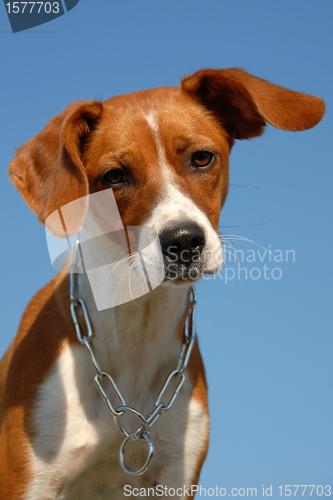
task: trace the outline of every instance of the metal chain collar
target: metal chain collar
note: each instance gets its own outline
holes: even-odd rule
[[[125,436],[120,448],[119,457],[121,467],[128,475],[135,476],[143,474],[149,465],[154,453],[154,444],[150,434],[150,429],[163,412],[170,410],[186,378],[185,371],[187,367],[195,339],[194,322],[194,309],[196,300],[193,288],[191,290],[190,306],[184,329],[184,337],[181,351],[176,369],[169,374],[156,400],[153,412],[146,418],[137,410],[126,403],[111,375],[102,370],[93,348],[92,344],[94,333],[87,308],[80,294],[80,275],[76,272],[80,264],[80,243],[78,239],[75,245],[73,259],[70,274],[70,309],[75,328],[78,341],[86,347],[96,372],[94,379],[95,384],[109,411],[117,427]],[[130,470],[125,463],[125,446],[130,441],[137,443],[146,443],[148,447],[147,459],[141,468],[135,471]],[[133,414],[139,419],[140,424],[136,432],[128,432],[120,422],[120,417],[127,412]],[[103,380],[108,382],[120,403],[115,409],[101,384]],[[172,383],[177,384],[168,402],[164,402],[164,396]],[[86,334],[82,333],[77,313],[78,311],[82,312],[84,322],[87,330]]]

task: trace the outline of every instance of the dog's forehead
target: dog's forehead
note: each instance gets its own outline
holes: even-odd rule
[[[173,147],[180,147],[181,140],[191,139],[201,136],[211,137],[217,141],[226,136],[222,128],[218,126],[216,120],[211,113],[180,88],[174,87],[162,87],[114,97],[104,102],[104,108],[99,128],[101,133],[113,143],[120,147],[130,146],[139,141],[142,146],[152,142],[152,132],[161,134],[164,138],[173,139]]]
[[[133,111],[148,110],[153,106],[157,108],[162,108],[166,106],[183,106],[194,101],[188,93],[177,87],[160,87],[151,89],[138,91],[128,94],[118,95],[104,101],[104,106],[108,108],[108,107],[121,112],[131,109]]]

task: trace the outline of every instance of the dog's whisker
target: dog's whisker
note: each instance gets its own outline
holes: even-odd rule
[[[273,256],[273,255],[272,251],[268,248],[248,238],[238,235],[229,235],[223,234],[223,238],[225,238],[231,243],[233,242],[231,241],[236,241],[245,245],[248,243],[254,244],[255,245],[265,250],[271,255]]]
[[[234,248],[235,251],[237,251],[237,249],[233,243],[231,239],[229,239],[226,235],[222,234],[221,236],[220,234],[221,243],[222,241],[222,247],[225,243],[226,245],[226,242],[230,244],[232,248]]]
[[[223,265],[221,269],[221,272],[223,272],[223,268],[226,267],[229,269],[230,269],[230,268],[227,262],[225,261],[224,260]]]
[[[260,189],[263,187],[259,186],[246,185],[234,184],[229,184],[229,187],[237,187],[253,189]]]
[[[106,291],[105,292],[106,286],[107,286],[109,281],[113,275],[116,268],[120,265],[124,264],[127,261],[125,260],[129,260],[132,258],[133,254],[130,254],[125,256],[120,260],[117,263],[113,268],[109,270],[108,274],[104,282],[102,293],[102,301],[104,301],[104,298]],[[117,293],[118,288],[121,281],[121,279],[120,279],[118,284],[117,282],[115,293]]]
[[[226,254],[231,256],[232,257],[233,257],[240,262],[241,262],[241,260],[237,254],[238,253],[235,253],[229,250],[224,250],[224,251]],[[225,264],[225,261],[224,262]]]
[[[255,224],[241,225],[223,225],[219,226],[219,229],[223,229],[228,228],[226,229],[233,228],[245,228],[256,227],[265,225],[269,224],[273,222],[273,220]]]
[[[135,262],[132,261],[126,268],[125,270],[122,274],[119,279],[119,281],[117,285],[117,289],[124,284],[121,282],[125,282],[125,280],[129,274],[132,268],[136,265]],[[126,260],[131,260],[127,258]],[[123,262],[124,264],[124,261]]]
[[[132,281],[131,278],[131,274],[134,270],[137,266],[138,268],[138,262],[135,262],[130,266],[128,276],[129,274],[129,290],[132,302],[133,301],[137,306],[138,304],[134,298],[133,295],[131,285]],[[140,277],[139,273],[137,273],[137,278],[136,276],[137,282],[140,278]]]

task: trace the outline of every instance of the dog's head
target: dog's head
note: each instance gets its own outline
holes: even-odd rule
[[[291,91],[255,77],[237,68],[225,70],[203,70],[185,78],[178,88],[159,88],[116,97],[103,102],[76,102],[50,121],[43,131],[21,147],[9,167],[10,176],[24,198],[43,223],[51,213],[67,203],[95,192],[112,188],[124,226],[149,226],[158,233],[164,260],[167,280],[175,284],[188,283],[199,278],[204,273],[215,273],[221,268],[223,257],[218,228],[219,215],[228,191],[228,158],[235,139],[246,139],[261,135],[267,122],[278,128],[295,131],[308,129],[317,124],[324,112],[324,103],[320,98]],[[84,210],[73,214],[73,220],[69,225],[78,229],[84,219]],[[54,221],[53,233],[62,233],[62,228]]]

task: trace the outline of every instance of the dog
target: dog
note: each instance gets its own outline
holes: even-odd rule
[[[85,272],[80,275],[80,301],[76,295],[77,276],[69,270],[60,273],[33,297],[22,317],[18,333],[0,364],[1,416],[0,459],[0,496],[2,500],[65,500],[120,499],[148,494],[153,498],[167,498],[172,488],[175,498],[194,498],[208,446],[209,424],[205,371],[193,327],[194,296],[191,286],[204,275],[218,273],[224,259],[217,223],[228,192],[228,159],[235,141],[260,136],[267,122],[282,130],[301,131],[315,126],[324,115],[324,102],[321,98],[292,91],[253,76],[240,68],[221,70],[202,70],[184,78],[180,87],[163,87],[115,97],[103,102],[85,101],[73,103],[51,120],[43,130],[20,148],[9,166],[11,180],[43,224],[49,221],[48,229],[55,234],[61,232],[61,223],[50,216],[74,201],[103,192],[110,192],[115,199],[123,227],[148,227],[157,233],[165,272],[161,284],[139,298],[98,311]],[[79,228],[85,213],[83,209],[68,225],[72,235]],[[158,258],[155,246],[149,259]]]

